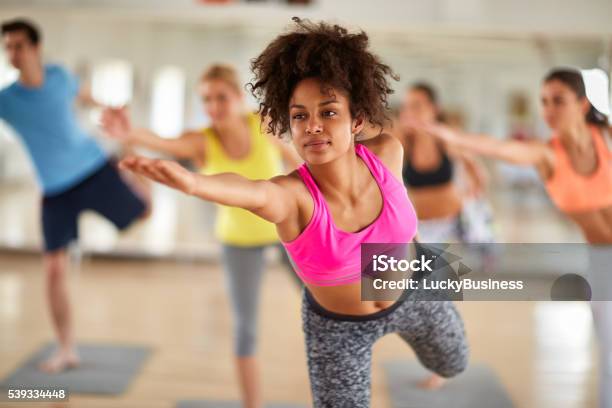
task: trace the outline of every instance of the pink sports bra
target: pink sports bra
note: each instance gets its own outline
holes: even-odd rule
[[[283,242],[296,267],[296,272],[305,283],[320,286],[334,286],[353,283],[361,279],[361,269],[360,260],[362,243],[410,243],[417,232],[417,220],[416,213],[408,197],[405,186],[385,167],[379,159],[362,144],[356,144],[355,151],[367,166],[375,180],[382,194],[383,206],[378,218],[372,223],[358,232],[351,233],[340,230],[336,227],[324,198],[306,164],[298,168],[298,172],[313,198],[314,207],[311,219],[306,227],[297,238],[290,242]]]

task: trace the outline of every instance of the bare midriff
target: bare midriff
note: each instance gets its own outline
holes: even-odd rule
[[[437,186],[416,188],[408,188],[408,192],[419,219],[424,220],[446,218],[454,217],[460,213],[462,206],[462,201],[458,191],[452,182]]]
[[[385,309],[391,306],[396,302],[395,300],[377,301],[361,301],[361,282],[356,282],[350,284],[335,286],[318,286],[306,284],[306,286],[318,304],[328,311],[339,314],[348,315],[367,315],[375,313]]]

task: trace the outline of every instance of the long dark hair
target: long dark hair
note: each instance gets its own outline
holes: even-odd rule
[[[582,75],[578,71],[570,69],[553,69],[544,79],[544,83],[556,80],[561,82],[566,85],[580,98],[586,98],[586,91],[584,81]],[[594,108],[592,104],[590,104],[590,108],[586,115],[585,119],[587,123],[595,125],[599,127],[608,127],[608,117]]]

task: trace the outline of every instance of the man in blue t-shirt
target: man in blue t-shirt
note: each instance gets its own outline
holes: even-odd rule
[[[69,243],[77,238],[77,223],[79,214],[85,210],[93,210],[110,220],[120,229],[126,228],[145,213],[149,203],[142,190],[139,194],[124,181],[113,163],[92,137],[83,131],[77,123],[74,107],[75,99],[80,96],[78,80],[60,65],[42,65],[40,35],[36,27],[26,20],[19,19],[3,23],[1,29],[5,49],[10,62],[19,72],[19,79],[0,91],[0,117],[16,131],[32,159],[42,194],[42,227],[44,238],[44,264],[49,305],[59,345],[57,352],[40,367],[47,372],[57,372],[79,364],[75,347],[66,274],[67,259],[66,248]]]

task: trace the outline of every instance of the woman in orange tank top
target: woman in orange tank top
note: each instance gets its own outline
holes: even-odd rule
[[[608,269],[612,259],[608,254],[612,246],[612,155],[605,138],[611,135],[607,116],[592,106],[586,96],[585,84],[579,71],[557,69],[548,74],[544,80],[541,91],[541,97],[543,117],[552,131],[552,137],[548,143],[502,140],[485,135],[461,135],[446,126],[417,123],[412,124],[436,136],[447,144],[466,149],[478,154],[520,165],[534,166],[545,184],[547,192],[554,204],[580,228],[591,249],[591,270],[595,264],[601,264],[604,290],[610,293],[612,276],[605,276],[603,269]],[[600,407],[612,408],[612,301],[596,301],[591,303],[600,345]]]

